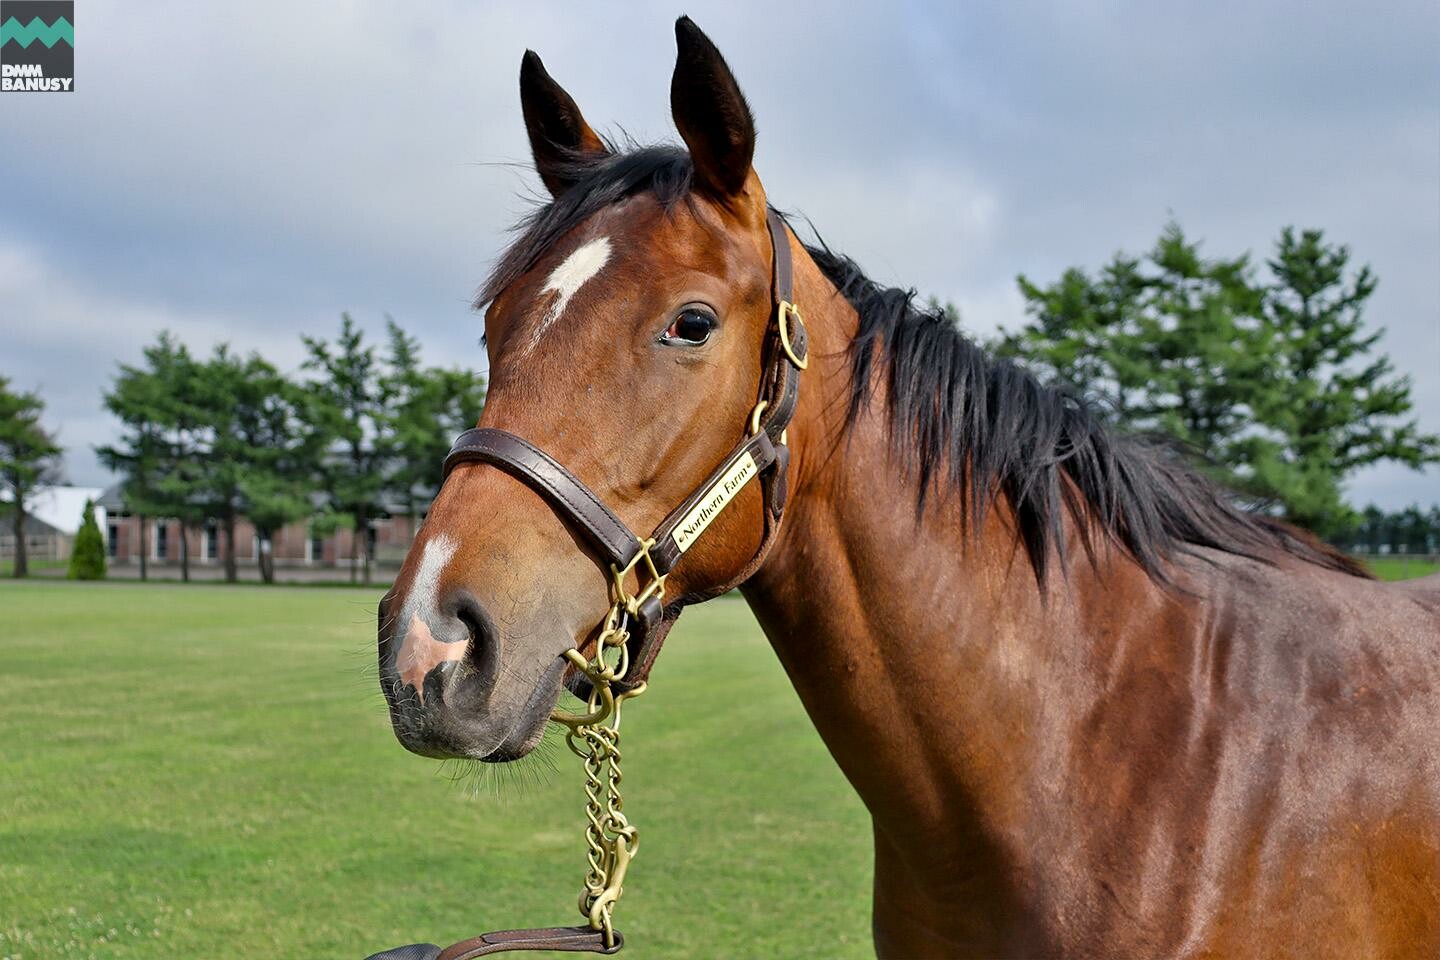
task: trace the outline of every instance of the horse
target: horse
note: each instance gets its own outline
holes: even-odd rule
[[[585,686],[569,648],[593,648],[614,588],[641,597],[645,565],[661,548],[641,540],[614,571],[595,519],[647,531],[701,494],[720,504],[695,522],[685,548],[665,558],[658,638],[683,609],[738,584],[829,751],[872,815],[874,851],[873,936],[879,957],[1440,957],[1440,578],[1383,585],[1354,560],[1271,516],[1246,510],[1166,446],[1110,428],[1094,405],[982,350],[910,291],[881,286],[818,238],[805,244],[772,209],[752,163],[756,136],[751,110],[720,51],[688,18],[679,19],[670,106],[684,147],[618,144],[598,135],[532,51],[521,62],[521,106],[538,175],[552,197],[528,217],[479,294],[492,384],[480,423],[492,453],[454,462],[379,614],[380,681],[400,743],[420,755],[509,762],[535,747],[563,691]],[[764,425],[777,349],[788,385],[806,369],[785,423]],[[723,489],[713,478],[753,436],[769,451]]]

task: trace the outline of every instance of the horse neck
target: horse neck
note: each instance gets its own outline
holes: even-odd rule
[[[1160,615],[1175,602],[1152,585],[1131,561],[1109,556],[1102,587],[1071,530],[1068,566],[1055,556],[1044,598],[1002,501],[993,504],[983,525],[967,533],[960,520],[959,495],[932,496],[924,514],[916,517],[916,487],[892,457],[883,387],[858,423],[843,431],[850,379],[846,349],[858,318],[806,257],[797,262],[800,300],[805,307],[815,361],[804,379],[800,409],[791,431],[794,454],[791,498],[776,548],[744,591],[818,730],[883,830],[912,834],[922,845],[935,829],[962,833],[967,817],[976,836],[1002,834],[1019,826],[1003,822],[1007,809],[1025,809],[1026,785],[1040,778],[1052,724],[1071,722],[1085,714],[1067,698],[1091,695],[1102,646],[1117,643],[1112,625]]]

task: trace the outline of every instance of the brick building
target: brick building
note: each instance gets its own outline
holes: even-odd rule
[[[183,549],[187,546],[191,566],[221,566],[225,561],[226,540],[222,526],[213,520],[184,529],[176,518],[144,517],[144,544],[150,566],[179,567]],[[271,543],[276,571],[300,567],[336,568],[349,570],[354,536],[349,528],[318,536],[307,521],[299,521],[275,532]],[[102,525],[110,564],[138,566],[141,547],[141,518],[127,509],[118,485],[105,490],[98,503],[106,509]],[[398,566],[409,548],[422,517],[412,517],[397,509],[386,511],[369,523],[366,542],[372,564]],[[261,546],[254,525],[242,517],[235,527],[236,562],[241,568],[258,566]]]

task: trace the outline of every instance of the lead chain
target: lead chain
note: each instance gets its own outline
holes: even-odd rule
[[[628,621],[623,601],[611,607],[592,661],[573,648],[564,655],[582,671],[592,685],[584,715],[554,714],[552,718],[568,727],[566,742],[570,750],[582,759],[585,769],[587,870],[578,906],[593,930],[603,931],[606,947],[614,946],[613,909],[623,892],[624,877],[638,846],[638,830],[625,818],[620,785],[623,778],[619,745],[620,707],[626,699],[644,693],[644,683],[617,695],[611,685],[624,677],[629,668]],[[612,648],[617,651],[613,666],[605,659]]]

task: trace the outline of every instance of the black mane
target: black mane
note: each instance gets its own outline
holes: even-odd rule
[[[1044,383],[1011,361],[994,359],[960,333],[942,312],[917,305],[915,290],[883,287],[867,277],[854,262],[820,242],[805,247],[818,266],[859,314],[859,328],[850,348],[852,375],[847,422],[853,425],[870,407],[878,385],[884,383],[891,443],[896,456],[917,482],[917,512],[933,496],[956,494],[966,526],[979,527],[996,492],[1011,502],[1017,530],[1038,580],[1044,583],[1052,549],[1064,553],[1064,515],[1074,517],[1086,550],[1093,553],[1092,530],[1118,543],[1156,581],[1167,584],[1166,559],[1202,547],[1265,561],[1282,553],[1358,576],[1370,576],[1357,562],[1281,521],[1237,507],[1231,494],[1197,473],[1168,443],[1118,432],[1107,425],[1093,404],[1073,393]],[[690,197],[692,165],[684,149],[663,146],[630,149],[601,158],[577,156],[565,176],[576,184],[554,201],[539,207],[518,225],[519,237],[499,260],[476,300],[481,307],[534,265],[559,238],[603,208],[642,191],[650,191],[667,207]]]

